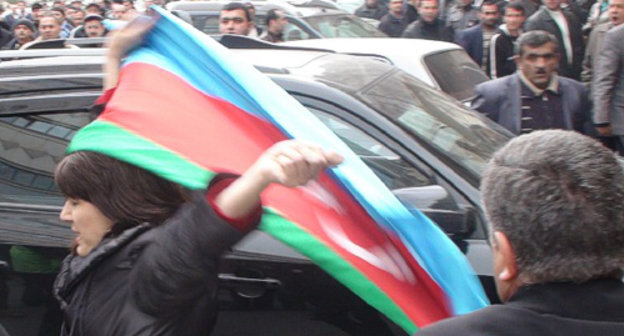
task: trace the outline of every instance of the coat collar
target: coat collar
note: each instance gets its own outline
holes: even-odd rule
[[[600,321],[617,321],[624,322],[624,283],[617,279],[598,279],[579,284],[571,283],[552,283],[529,285],[520,288],[506,305],[529,309],[539,313],[552,314],[567,318]]]
[[[64,297],[71,292],[72,288],[78,283],[95,267],[102,261],[119,250],[136,237],[151,228],[150,223],[144,223],[124,231],[117,237],[105,239],[85,257],[73,255],[68,256],[63,262],[60,272],[55,281],[54,288],[54,294],[61,303],[62,307],[65,304]]]

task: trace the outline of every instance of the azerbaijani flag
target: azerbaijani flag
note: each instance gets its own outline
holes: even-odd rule
[[[487,300],[477,279],[463,255],[438,227],[422,214],[413,215],[362,161],[338,138],[304,107],[267,77],[207,36],[163,10],[155,7],[162,16],[142,47],[132,53],[122,67],[118,87],[100,117],[77,133],[68,147],[68,152],[83,150],[97,151],[144,168],[172,181],[193,189],[205,188],[217,171],[241,173],[265,150],[278,141],[294,138],[313,142],[343,154],[345,162],[304,187],[294,188],[272,185],[262,195],[264,210],[260,228],[301,252],[342,283],[409,333],[413,333],[423,326],[452,315],[466,313],[487,305]]]

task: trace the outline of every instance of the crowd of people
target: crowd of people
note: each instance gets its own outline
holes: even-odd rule
[[[284,42],[283,34],[287,21],[284,11],[279,9],[271,9],[267,11],[264,22],[264,27],[262,28],[256,24],[255,11],[254,5],[250,2],[230,2],[221,9],[219,19],[219,33],[226,34],[242,35],[261,39],[262,40],[275,43]]]
[[[622,64],[624,49],[617,43],[604,43],[608,40],[617,41],[617,28],[624,20],[624,0],[616,0],[578,3],[574,0],[544,0],[543,4],[530,0],[482,0],[477,7],[469,0],[411,0],[390,0],[385,4],[377,0],[367,0],[354,13],[359,16],[378,21],[378,29],[392,37],[414,38],[452,42],[461,46],[491,80],[476,87],[472,108],[485,114],[517,135],[541,129],[557,128],[577,131],[587,135],[598,137],[607,147],[624,155],[624,107],[624,71]],[[263,28],[256,24],[254,6],[249,2],[231,2],[222,8],[219,20],[219,33],[256,37],[271,42],[282,42],[286,22],[283,10],[273,9],[266,14]]]
[[[81,0],[75,0],[67,2],[63,0],[57,0],[50,4],[45,2],[36,2],[27,7],[26,1],[20,1],[15,4],[0,4],[0,49],[9,50],[27,49],[34,46],[37,42],[73,38],[98,38],[106,36],[109,31],[104,23],[105,19],[118,20],[129,20],[137,13],[132,0],[125,0],[117,2],[106,0],[86,3]],[[65,47],[72,47],[70,44]]]
[[[492,80],[476,87],[472,108],[485,114],[517,135],[540,129],[560,128],[578,131],[588,135],[597,136],[608,147],[624,156],[624,107],[624,70],[622,66],[624,51],[618,39],[623,35],[621,25],[624,21],[624,0],[579,1],[573,0],[546,0],[542,2],[530,0],[483,0],[476,6],[469,0],[442,1],[438,0],[416,0],[405,3],[400,0],[390,0],[387,8],[376,0],[367,0],[355,14],[363,17],[380,20],[378,29],[393,37],[416,38],[458,43]]]

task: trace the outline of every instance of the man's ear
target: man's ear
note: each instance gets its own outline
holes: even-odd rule
[[[514,54],[513,59],[516,65],[517,69],[522,70],[522,66],[521,57],[519,55],[515,55]]]
[[[516,260],[516,255],[512,245],[506,235],[503,232],[497,231],[493,233],[494,243],[494,247],[499,256],[500,268],[499,273],[494,275],[496,277],[501,281],[508,282],[515,281],[518,275],[518,272]]]

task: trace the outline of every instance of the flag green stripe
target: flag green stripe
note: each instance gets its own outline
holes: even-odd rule
[[[77,132],[67,148],[67,153],[83,150],[99,152],[146,169],[166,179],[192,189],[199,189],[206,188],[210,179],[216,174],[195,164],[169,149],[122,128],[112,122],[96,120]],[[168,162],[164,166],[162,162]]]
[[[410,334],[415,333],[419,329],[398,306],[376,285],[346,260],[328,247],[318,239],[295,223],[283,217],[273,210],[265,207],[260,228],[308,257],[327,272],[372,306],[377,309]]]

